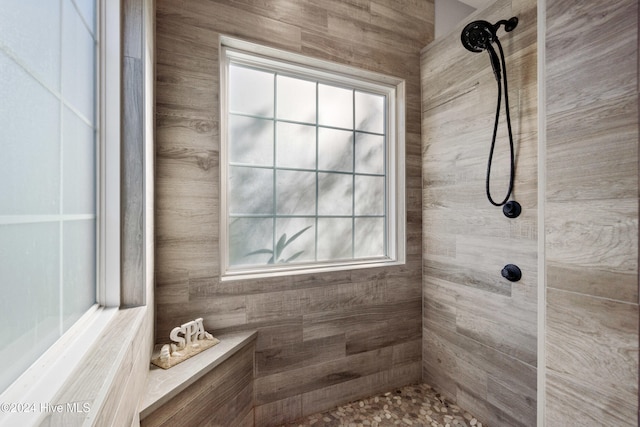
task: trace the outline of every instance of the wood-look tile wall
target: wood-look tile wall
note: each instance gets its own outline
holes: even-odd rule
[[[421,60],[422,94],[423,240],[423,378],[490,426],[536,426],[537,326],[537,142],[537,5],[535,0],[500,0],[469,17],[449,34],[438,39],[424,49]],[[502,28],[498,34],[505,50],[511,115],[516,149],[516,178],[512,198],[522,205],[522,215],[516,219],[506,219],[501,209],[490,204],[485,195],[485,177],[496,107],[497,85],[487,53],[470,53],[459,42],[463,26],[477,18],[493,23],[513,16],[520,18],[516,30],[506,34]],[[509,172],[509,151],[503,105],[491,179],[492,196],[496,200],[502,200],[507,191]],[[519,265],[523,275],[520,281],[512,283],[501,277],[501,268],[510,263]]]
[[[570,0],[562,1],[547,0],[546,64],[547,124],[546,166],[547,174],[545,224],[547,281],[546,300],[546,425],[597,425],[638,426],[638,421],[638,159],[638,1],[634,0],[607,2]]]
[[[145,32],[144,9],[153,7],[151,2],[146,5],[144,0],[122,0],[122,31],[123,35],[122,54],[121,129],[121,145],[123,164],[121,168],[121,270],[121,306],[126,307],[145,305],[146,301],[145,242],[145,225],[147,212],[153,212],[153,202],[146,197],[145,178],[146,168],[153,168],[153,164],[146,164],[145,113],[145,80],[147,71],[145,61]]]
[[[245,329],[259,329],[256,347],[256,425],[271,425],[314,412],[354,398],[420,379],[421,341],[421,243],[420,90],[419,67],[420,49],[433,39],[433,0],[325,0],[288,0],[269,2],[254,0],[157,0],[157,51],[156,112],[157,127],[156,198],[156,341],[165,341],[172,326],[203,316],[206,328],[218,332]],[[407,90],[406,129],[407,264],[403,266],[220,283],[219,250],[219,81],[218,46],[220,33],[282,49],[403,78]]]

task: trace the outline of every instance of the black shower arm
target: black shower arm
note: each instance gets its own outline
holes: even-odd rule
[[[516,27],[518,23],[518,19],[517,17],[513,17],[508,20],[501,20],[497,22],[497,23],[493,25],[494,31],[495,32],[497,32],[501,25],[503,25],[506,32],[510,32],[514,30]]]

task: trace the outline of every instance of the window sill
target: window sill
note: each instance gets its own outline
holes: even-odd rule
[[[151,365],[147,380],[146,390],[140,408],[140,419],[143,419],[209,372],[221,364],[247,345],[255,340],[257,335],[257,331],[243,331],[217,336],[220,343],[167,370]]]
[[[302,265],[298,267],[292,267],[274,268],[268,271],[264,270],[242,270],[228,271],[219,279],[223,282],[239,280],[269,278],[294,275],[327,273],[338,271],[342,271],[371,268],[386,267],[391,267],[405,264],[405,260],[382,260],[373,262],[369,260],[360,262],[354,261],[342,264],[338,263],[332,263],[309,265]]]

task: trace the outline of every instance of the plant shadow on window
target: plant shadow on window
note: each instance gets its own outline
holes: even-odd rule
[[[271,249],[260,249],[246,254],[245,256],[249,256],[261,254],[270,254],[271,256],[267,262],[267,264],[284,263],[288,263],[294,260],[303,254],[305,250],[296,252],[291,256],[285,259],[280,257],[287,246],[289,245],[310,228],[312,226],[308,226],[296,233],[287,240],[287,233],[283,233],[276,244],[275,251]]]

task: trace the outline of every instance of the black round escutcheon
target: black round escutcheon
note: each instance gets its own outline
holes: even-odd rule
[[[512,264],[508,264],[502,269],[501,273],[503,277],[510,281],[515,282],[520,280],[522,276],[521,270],[520,270],[518,266]]]
[[[520,214],[522,210],[521,205],[516,201],[508,201],[503,207],[503,212],[506,217],[511,218],[517,218]]]

